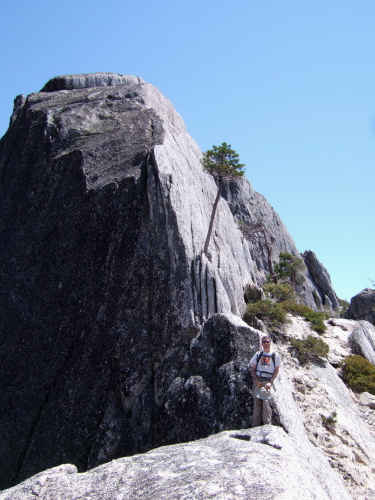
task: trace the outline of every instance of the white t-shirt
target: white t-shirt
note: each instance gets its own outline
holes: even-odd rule
[[[256,366],[256,376],[270,378],[274,372],[274,368],[281,366],[281,359],[279,354],[271,350],[268,354],[263,351],[258,351],[253,357],[250,362],[251,366]],[[272,355],[275,354],[275,367],[273,364],[273,360]],[[257,365],[257,358],[260,353],[262,353],[259,360]]]

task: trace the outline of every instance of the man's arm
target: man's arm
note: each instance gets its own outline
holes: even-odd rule
[[[275,367],[273,375],[269,382],[264,386],[268,389],[270,389],[271,386],[276,378],[278,374],[279,370],[280,367],[278,366],[279,367]]]
[[[273,375],[271,379],[271,383],[273,383],[276,378],[278,374],[279,370],[280,367],[278,366],[279,367],[275,367]]]
[[[256,375],[256,365],[251,364],[251,371],[252,377],[255,383],[258,387],[261,387],[262,385],[262,383],[261,383]]]

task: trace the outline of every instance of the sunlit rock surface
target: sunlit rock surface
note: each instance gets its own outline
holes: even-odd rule
[[[375,290],[371,288],[366,288],[361,292],[353,297],[350,302],[350,305],[347,312],[347,317],[350,319],[365,320],[375,324]]]
[[[250,499],[335,499],[339,500],[351,498],[327,463],[316,469],[304,452],[304,448],[297,445],[281,428],[267,426],[249,430],[224,432],[198,441],[155,449],[145,454],[117,460],[82,474],[77,474],[74,466],[66,465],[48,470],[1,494],[0,500],[29,500],[33,499],[54,500],[72,500],[78,498],[86,498],[106,500],[138,498],[144,500],[189,498],[194,499],[212,498],[225,500]]]

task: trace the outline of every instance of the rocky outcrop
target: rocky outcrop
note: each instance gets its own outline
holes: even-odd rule
[[[117,86],[121,86],[130,87],[136,85],[146,83],[140,77],[128,75],[102,72],[103,73],[68,75],[52,78],[41,90],[41,92],[52,92],[64,90],[80,89],[100,87]]]
[[[278,262],[280,252],[288,252],[296,257],[305,259],[306,268],[303,273],[305,278],[303,283],[296,285],[296,291],[303,303],[316,310],[320,310],[324,306],[334,310],[339,306],[337,297],[332,287],[329,275],[322,264],[317,259],[313,252],[306,252],[302,255],[299,253],[291,236],[286,229],[280,218],[264,197],[255,191],[245,178],[239,181],[226,183],[223,187],[223,196],[227,201],[235,220],[239,222],[250,223],[261,221],[268,237],[272,255],[271,260]],[[267,251],[261,240],[249,242],[251,256],[254,262],[254,274],[256,282],[263,284],[269,272]]]
[[[372,498],[375,494],[375,480],[371,471],[375,469],[375,412],[371,408],[367,397],[363,403],[364,396],[356,394],[345,385],[340,377],[341,371],[339,364],[344,358],[352,353],[349,339],[357,326],[357,322],[340,318],[327,323],[327,331],[319,336],[330,348],[328,362],[323,360],[302,366],[298,363],[288,345],[281,344],[277,346],[282,356],[284,370],[291,386],[292,400],[288,401],[288,392],[284,390],[279,392],[278,410],[284,426],[288,423],[289,434],[295,435],[302,425],[306,432],[309,440],[328,460],[332,468],[341,476],[351,497],[355,499]],[[294,317],[286,332],[290,338],[302,338],[314,334],[303,319]],[[331,425],[325,424],[324,419],[332,419]],[[293,409],[293,405],[298,407],[298,415]]]
[[[55,500],[72,500],[76,498],[99,498],[103,500],[138,498],[145,500],[153,500],[157,498],[172,500],[179,498],[199,499],[204,498],[229,499],[272,498],[289,500],[304,498],[334,499],[341,500],[350,498],[341,483],[327,464],[317,472],[304,454],[304,450],[293,441],[281,428],[266,426],[267,427],[233,432],[225,432],[195,442],[159,448],[145,454],[117,460],[84,474],[77,474],[76,468],[71,465],[64,465],[44,472],[7,491],[0,493],[0,500],[27,500],[32,499]]]
[[[309,250],[304,252],[302,255],[303,258],[312,282],[315,283],[317,295],[322,304],[330,309],[335,309],[339,308],[339,304],[337,296],[333,289],[330,277],[326,269],[318,260],[314,252]]]
[[[350,302],[350,305],[347,311],[346,316],[348,319],[363,320],[373,323],[375,323],[375,289],[367,288],[352,298]]]
[[[169,101],[152,86],[135,77],[100,75],[62,77],[49,82],[43,91],[17,100],[11,126],[0,145],[0,249],[3,257],[0,266],[1,399],[3,410],[0,421],[3,438],[0,443],[1,487],[5,487],[47,467],[73,461],[81,471],[119,456],[147,450],[155,446],[200,437],[206,432],[232,425],[232,417],[216,416],[214,403],[208,405],[211,421],[201,415],[199,390],[203,395],[209,392],[201,373],[190,370],[190,343],[202,330],[202,324],[215,313],[240,314],[245,307],[243,286],[253,281],[251,256],[226,203],[220,203],[211,250],[212,262],[201,255],[217,185],[203,170],[200,163],[201,153]],[[182,422],[177,405],[190,394],[190,422]],[[232,384],[231,377],[216,363],[215,368],[223,383]],[[171,409],[165,426],[166,404]]]
[[[370,323],[366,321],[359,321],[358,323],[352,332],[348,340],[350,346],[352,350],[353,354],[357,354],[365,358],[373,364],[375,364],[375,327]]]
[[[0,500],[38,498],[46,500],[57,498],[68,500],[77,497],[113,498],[116,491],[116,498],[177,498],[183,494],[193,499],[210,496],[217,498],[246,498],[264,495],[264,481],[270,496],[280,498],[300,498],[302,494],[309,498],[373,498],[375,487],[372,471],[375,465],[375,413],[372,409],[373,397],[365,393],[357,397],[342,382],[338,375],[339,371],[326,362],[301,366],[293,356],[287,344],[283,341],[275,346],[282,355],[283,367],[277,380],[273,400],[274,420],[280,427],[269,426],[225,432],[198,441],[155,449],[148,453],[114,461],[79,475],[74,465],[64,465],[44,472],[1,494]],[[329,345],[333,356],[343,358],[351,353],[348,339],[357,322],[341,319],[328,322],[324,339]],[[293,317],[286,333],[291,337],[302,338],[313,333],[304,320]],[[334,423],[326,427],[322,417],[328,418],[335,414]],[[233,349],[222,337],[223,351]],[[248,329],[249,336],[258,333],[239,323],[238,328]],[[213,340],[207,330],[204,336],[209,345]],[[217,315],[215,321],[226,321],[225,317]],[[239,353],[248,342],[248,338],[242,346],[238,345]],[[230,398],[223,402],[223,409],[230,403]],[[192,345],[205,341],[201,336]],[[185,409],[193,402],[187,398]],[[185,423],[192,417],[189,413]]]
[[[245,326],[239,318],[245,308],[244,289],[261,284],[267,269],[263,249],[244,240],[236,224],[237,219],[262,216],[272,233],[274,249],[299,253],[277,214],[245,179],[225,185],[225,199],[219,203],[208,260],[202,252],[217,187],[213,179],[202,170],[200,149],[187,133],[182,120],[165,97],[138,77],[104,73],[59,77],[48,82],[40,93],[17,97],[10,127],[0,144],[0,344],[0,396],[2,407],[0,418],[0,488],[8,487],[48,467],[73,462],[80,472],[120,456],[144,452],[154,447],[194,439],[225,429],[251,425],[250,379],[246,364],[259,344],[259,333]],[[315,308],[314,285],[308,277],[300,291],[304,301]]]
[[[375,395],[373,395],[367,392],[362,392],[364,393],[361,393],[359,398],[362,405],[367,406],[373,410],[375,410]]]

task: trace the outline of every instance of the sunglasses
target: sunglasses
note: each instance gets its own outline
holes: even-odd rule
[[[262,343],[270,343],[270,341],[262,341]]]

